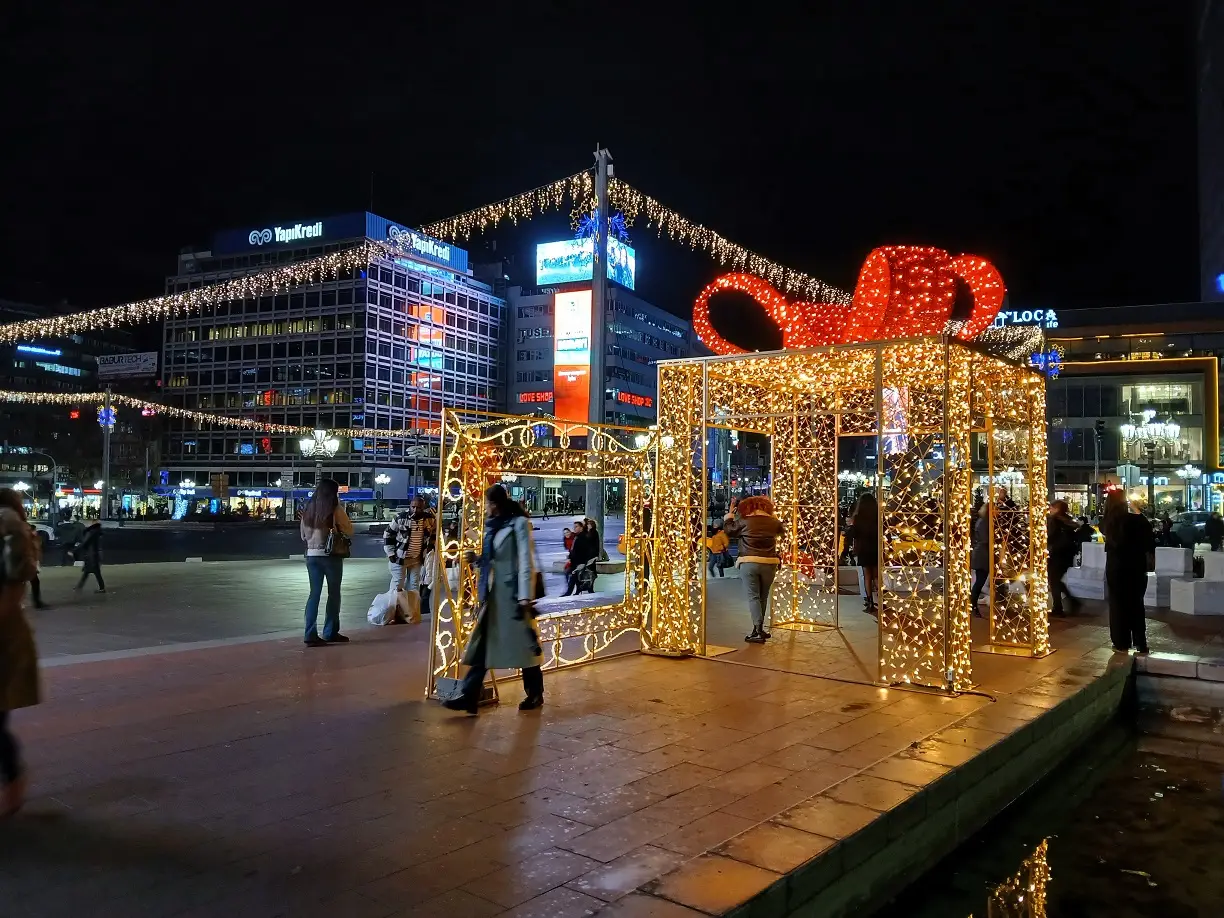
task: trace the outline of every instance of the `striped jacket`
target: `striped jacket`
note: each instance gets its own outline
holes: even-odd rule
[[[436,527],[435,516],[427,510],[420,518],[413,518],[411,511],[404,511],[397,515],[387,526],[384,533],[384,544],[385,552],[389,560],[401,563],[419,563],[427,552],[433,540]]]

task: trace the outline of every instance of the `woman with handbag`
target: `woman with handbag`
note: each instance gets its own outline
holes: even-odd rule
[[[480,557],[469,551],[467,558],[468,564],[478,567],[478,595],[480,611],[476,625],[464,651],[462,662],[468,667],[459,696],[442,702],[449,709],[476,714],[487,669],[520,669],[526,696],[519,706],[519,710],[532,710],[543,706],[542,652],[533,606],[539,587],[533,566],[532,527],[521,508],[511,500],[502,485],[494,485],[485,492],[486,518]]]
[[[1126,653],[1133,646],[1140,655],[1148,653],[1144,599],[1147,583],[1147,571],[1154,569],[1155,537],[1147,517],[1130,512],[1123,490],[1114,490],[1107,493],[1102,528],[1105,537],[1106,571],[1111,641],[1115,652]]]
[[[338,498],[339,483],[331,479],[322,479],[302,511],[300,526],[301,537],[306,543],[306,565],[311,588],[305,609],[305,644],[310,647],[324,646],[331,643],[346,643],[350,639],[339,632],[343,561],[350,553],[353,526]],[[317,630],[318,612],[324,581],[328,587],[322,636]]]

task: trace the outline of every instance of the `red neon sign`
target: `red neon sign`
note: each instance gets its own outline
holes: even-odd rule
[[[534,391],[532,392],[523,392],[518,394],[517,399],[520,404],[549,403],[553,402],[554,396],[552,391]]]
[[[619,391],[617,394],[617,401],[623,403],[636,407],[653,408],[653,398],[649,396],[645,396],[627,392]]]

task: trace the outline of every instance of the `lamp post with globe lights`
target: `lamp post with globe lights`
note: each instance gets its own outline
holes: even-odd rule
[[[391,477],[384,473],[379,473],[374,476],[374,481],[378,489],[376,493],[377,502],[376,507],[376,519],[381,521],[383,517],[384,501],[384,492],[385,486],[391,482]]]
[[[1195,479],[1201,479],[1202,475],[1202,470],[1188,463],[1177,470],[1177,475],[1183,479],[1185,490],[1185,510],[1191,509],[1191,481]]]
[[[340,447],[339,439],[328,436],[327,430],[317,429],[312,432],[312,437],[304,437],[299,440],[299,445],[303,456],[315,458],[316,464],[315,489],[323,479],[323,458],[334,458]]]

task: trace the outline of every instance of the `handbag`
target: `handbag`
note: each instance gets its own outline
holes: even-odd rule
[[[334,524],[334,515],[324,547],[325,555],[342,558],[349,557],[351,553],[351,538],[336,528]]]

